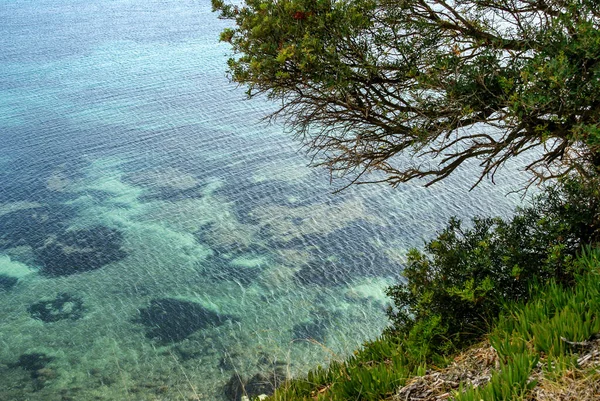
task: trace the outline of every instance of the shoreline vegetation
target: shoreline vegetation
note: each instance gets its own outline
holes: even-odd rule
[[[326,367],[320,366],[301,377],[286,379],[277,372],[261,377],[267,385],[252,384],[235,399],[284,401],[299,400],[395,400],[460,401],[531,400],[595,400],[600,398],[600,223],[600,187],[598,180],[563,179],[536,196],[528,207],[518,209],[511,220],[475,218],[469,228],[454,220],[426,246],[425,252],[411,250],[404,276],[405,282],[387,289],[395,307],[388,311],[391,324],[378,339],[367,343],[346,360],[334,360]],[[277,389],[267,398],[263,393],[268,387]]]

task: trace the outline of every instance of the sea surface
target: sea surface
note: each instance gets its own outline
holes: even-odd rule
[[[376,337],[387,324],[385,287],[398,281],[406,251],[432,238],[450,216],[508,215],[520,197],[506,195],[521,178],[507,174],[468,192],[476,177],[468,168],[429,189],[416,182],[394,188],[383,185],[352,187],[336,195],[326,170],[306,168],[309,160],[291,134],[278,125],[260,120],[276,106],[263,99],[244,101],[244,91],[227,81],[226,69],[229,47],[218,42],[219,32],[229,24],[210,12],[209,0],[0,0],[0,400],[227,400],[226,389],[238,380],[278,369],[292,375],[348,355],[363,342]]]

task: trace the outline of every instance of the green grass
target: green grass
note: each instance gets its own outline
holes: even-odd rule
[[[288,400],[330,400],[334,401],[351,400],[379,400],[393,394],[396,390],[406,382],[407,378],[424,373],[426,368],[425,362],[419,357],[419,353],[396,337],[384,336],[367,344],[344,362],[334,362],[327,368],[320,367],[309,372],[306,378],[291,380],[280,387],[270,399],[279,401]]]

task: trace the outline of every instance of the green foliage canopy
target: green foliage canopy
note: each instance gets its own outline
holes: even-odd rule
[[[598,174],[600,163],[600,3],[596,0],[247,0],[238,6],[213,0],[213,8],[236,23],[221,33],[221,40],[231,43],[234,55],[228,62],[232,80],[246,87],[249,98],[261,94],[278,101],[281,107],[271,116],[282,116],[303,141],[314,158],[314,164],[327,166],[335,177],[349,175],[353,182],[384,181],[394,185],[414,179],[424,179],[430,184],[445,178],[468,160],[475,160],[480,168],[479,180],[492,176],[508,159],[536,148],[526,167],[533,182],[573,173],[586,176]],[[363,175],[374,170],[383,174]]]
[[[543,284],[552,280],[567,285],[571,285],[578,268],[573,262],[577,254],[586,246],[600,244],[600,179],[596,178],[589,181],[566,179],[548,188],[535,198],[531,206],[518,209],[516,215],[508,221],[497,218],[475,218],[471,228],[466,228],[457,219],[452,219],[446,228],[426,245],[426,254],[415,249],[409,253],[407,265],[403,273],[406,282],[390,287],[387,292],[396,307],[388,311],[392,322],[391,332],[409,333],[431,345],[436,352],[448,352],[479,338],[487,330],[506,302],[529,300],[531,286],[536,282]]]

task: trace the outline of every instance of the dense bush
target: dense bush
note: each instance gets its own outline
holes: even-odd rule
[[[388,293],[395,305],[389,312],[392,324],[387,333],[408,335],[413,341],[422,342],[431,353],[448,353],[476,339],[489,328],[489,324],[497,317],[503,303],[512,300],[528,300],[530,286],[535,282],[544,283],[551,279],[566,284],[571,283],[574,273],[573,258],[583,245],[600,242],[600,178],[586,181],[567,179],[547,188],[531,202],[531,206],[519,209],[513,218],[506,221],[499,218],[475,218],[471,227],[467,228],[458,220],[452,218],[447,227],[432,241],[427,244],[424,253],[414,249],[409,252],[407,265],[403,273],[406,282],[388,288]]]

